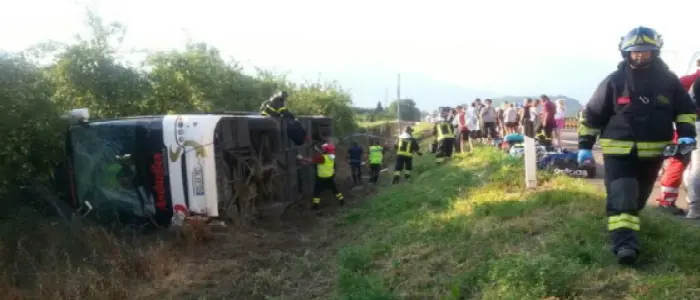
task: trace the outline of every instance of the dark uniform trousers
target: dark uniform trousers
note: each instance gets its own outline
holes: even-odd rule
[[[439,163],[444,162],[446,157],[447,158],[448,158],[452,156],[454,148],[455,140],[455,138],[445,138],[438,140],[438,147],[436,155],[436,161]]]
[[[381,168],[381,164],[371,164],[369,165],[370,169],[370,182],[372,183],[376,183],[378,180]]]
[[[332,192],[337,199],[342,201],[344,198],[343,194],[339,192],[336,185],[334,176],[325,178],[317,177],[315,182],[312,202],[315,204],[319,204],[321,200],[320,196],[324,191],[329,190]]]
[[[635,149],[628,155],[604,155],[605,183],[607,193],[606,208],[608,219],[608,228],[610,232],[612,251],[616,253],[620,248],[629,248],[639,251],[637,233],[640,227],[638,214],[644,207],[652,191],[663,161],[662,157],[654,158],[639,158]]]
[[[412,165],[413,157],[399,154],[396,157],[396,161],[394,169],[394,173],[393,182],[394,184],[398,183],[402,172],[403,172],[405,179],[410,179],[411,177]]]

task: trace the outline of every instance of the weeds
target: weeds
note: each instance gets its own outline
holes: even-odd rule
[[[448,165],[435,167],[430,154],[417,158],[413,181],[391,186],[386,178],[375,197],[337,211],[325,211],[320,215],[300,214],[301,222],[241,230],[235,228],[218,233],[195,227],[184,230],[181,240],[160,239],[118,238],[104,229],[82,226],[62,226],[36,220],[13,221],[13,227],[0,226],[0,260],[4,271],[0,275],[0,292],[7,299],[325,299],[699,299],[700,291],[697,275],[700,271],[700,257],[695,243],[700,237],[697,227],[666,216],[645,211],[642,215],[642,257],[638,268],[624,268],[616,265],[607,243],[602,192],[584,181],[541,174],[540,187],[534,191],[524,189],[522,163],[489,147],[479,147],[473,154],[456,156]]]

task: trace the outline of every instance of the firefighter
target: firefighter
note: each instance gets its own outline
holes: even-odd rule
[[[579,128],[579,145],[578,160],[580,164],[593,159],[591,150],[598,134],[602,146],[605,174],[608,228],[610,234],[612,250],[620,264],[626,265],[635,263],[639,254],[637,233],[640,229],[639,211],[644,207],[652,190],[662,162],[662,153],[665,146],[672,142],[675,122],[680,144],[695,144],[695,123],[696,117],[693,105],[689,96],[683,89],[679,80],[659,57],[662,41],[656,30],[639,26],[620,39],[619,49],[624,60],[618,64],[618,68],[602,81],[585,108]]]
[[[295,116],[290,112],[286,106],[286,101],[289,95],[286,91],[279,91],[273,95],[270,99],[266,100],[261,106],[260,110],[262,115],[266,116],[277,117],[281,117],[286,118],[290,120],[296,120]]]
[[[380,173],[381,167],[383,160],[383,156],[385,151],[384,147],[380,146],[378,141],[376,139],[369,148],[368,162],[370,169],[370,182],[375,184],[378,182],[378,178]]]
[[[313,157],[311,158],[305,158],[298,154],[297,158],[307,163],[314,163],[317,167],[317,174],[315,182],[312,203],[312,209],[317,210],[321,200],[320,196],[325,190],[330,189],[335,196],[339,200],[340,206],[344,205],[344,196],[337,188],[335,181],[335,148],[332,144],[326,143],[321,146],[321,152]]]
[[[405,179],[410,179],[413,165],[413,154],[423,155],[419,150],[419,145],[415,138],[412,136],[413,130],[410,126],[407,126],[404,132],[398,138],[395,147],[397,154],[394,170],[394,174],[392,183],[394,184],[398,183],[403,171]]]
[[[436,122],[433,128],[433,134],[436,138],[437,147],[436,160],[437,163],[441,163],[445,161],[445,159],[451,157],[454,149],[454,143],[455,139],[454,128],[449,119],[448,113],[443,113],[440,120]]]
[[[683,180],[683,174],[689,162],[690,157],[671,157],[666,159],[662,174],[660,181],[661,187],[660,186],[661,192],[656,200],[660,208],[673,215],[685,215],[684,211],[676,206],[676,201],[679,195],[680,190],[680,186]],[[696,71],[695,73],[680,77],[680,81],[686,91],[687,92],[691,92],[691,86],[696,79],[700,78],[700,71]],[[678,138],[677,133],[674,136],[674,143]],[[700,65],[700,59],[696,62]]]

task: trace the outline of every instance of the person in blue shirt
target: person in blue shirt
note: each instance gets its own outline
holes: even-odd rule
[[[348,150],[348,158],[352,173],[352,177],[354,184],[362,184],[361,172],[361,168],[363,160],[364,151],[362,147],[359,146],[357,142],[353,142],[351,147]]]

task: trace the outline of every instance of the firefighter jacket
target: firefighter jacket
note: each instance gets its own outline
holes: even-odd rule
[[[453,124],[452,126],[451,122],[445,121],[438,121],[440,122],[436,122],[433,128],[433,134],[436,138],[438,142],[439,141],[448,138],[455,138],[454,129]]]
[[[399,137],[396,142],[395,149],[398,155],[412,157],[414,153],[416,153],[420,150],[417,140],[407,133],[402,133]]]
[[[285,101],[281,96],[275,96],[270,99],[266,100],[261,106],[260,110],[262,115],[266,116],[277,117],[283,117],[291,119],[295,119],[294,115],[290,112],[286,106]]]
[[[694,123],[696,119],[695,108],[688,94],[681,85],[679,80],[662,61],[657,58],[648,69],[633,70],[624,62],[620,63],[617,70],[605,78],[600,84],[585,108],[578,129],[580,149],[592,149],[597,136],[600,135],[600,141],[604,155],[627,155],[636,150],[638,157],[655,157],[661,155],[664,147],[672,141],[674,132],[674,121],[679,137],[696,137]]]

